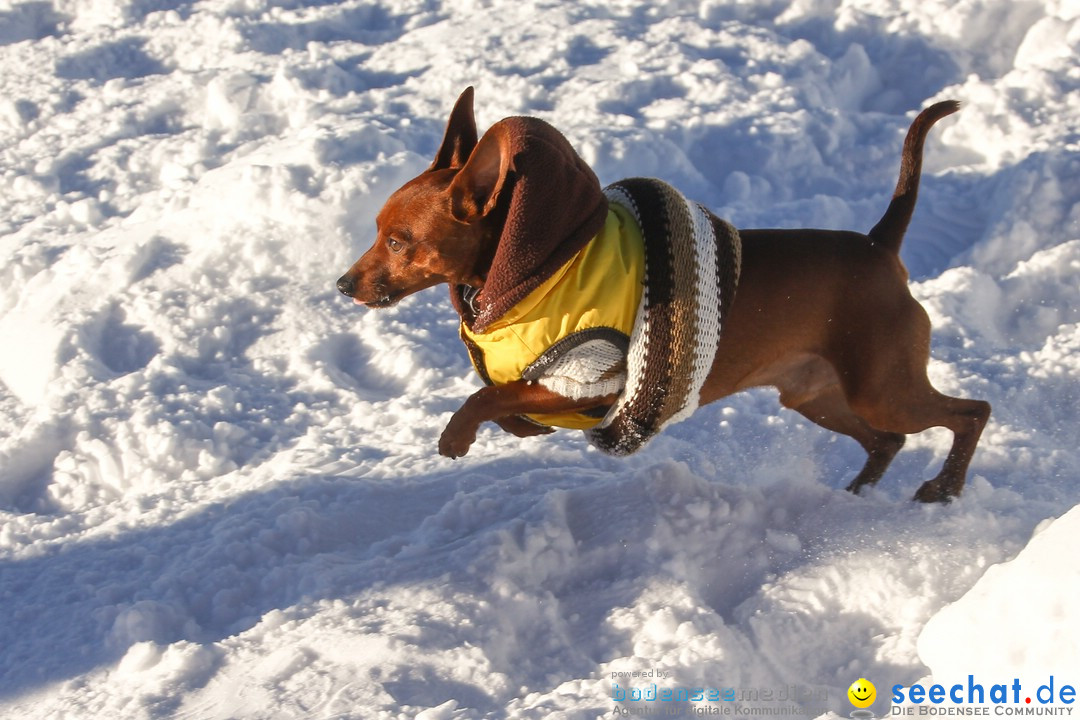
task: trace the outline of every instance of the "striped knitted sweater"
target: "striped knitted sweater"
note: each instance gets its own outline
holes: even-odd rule
[[[689,201],[670,185],[655,179],[635,178],[617,182],[604,190],[609,201],[631,209],[641,228],[645,246],[645,271],[644,288],[627,351],[625,387],[600,424],[587,432],[590,441],[601,450],[616,456],[635,452],[668,425],[686,418],[698,407],[700,391],[715,358],[723,323],[735,296],[741,264],[741,243],[736,229],[698,204]]]

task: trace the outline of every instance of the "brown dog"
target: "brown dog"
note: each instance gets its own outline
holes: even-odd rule
[[[914,120],[904,143],[899,180],[892,200],[881,221],[866,235],[846,231],[742,229],[742,270],[736,298],[725,321],[715,357],[699,396],[702,405],[747,388],[770,385],[779,388],[781,403],[827,429],[853,437],[868,452],[868,461],[847,489],[854,492],[877,481],[909,435],[939,425],[954,432],[953,445],[938,476],[919,487],[915,500],[944,501],[961,494],[970,460],[990,412],[988,402],[944,396],[932,387],[926,375],[930,340],[929,316],[907,290],[907,273],[897,253],[916,203],[924,140],[933,123],[959,109],[956,102],[941,102],[927,109]],[[506,220],[506,197],[527,169],[518,166],[498,123],[478,142],[470,87],[459,97],[432,167],[393,193],[377,217],[377,241],[336,283],[340,292],[369,307],[384,308],[410,294],[441,283],[478,290],[481,298]],[[520,437],[552,431],[522,418],[521,414],[578,411],[609,407],[617,396],[564,398],[541,384],[522,379],[481,388],[453,415],[439,442],[439,453],[452,458],[466,454],[481,423],[491,420]],[[465,324],[472,321],[472,310],[458,303]],[[556,208],[534,208],[540,218]]]

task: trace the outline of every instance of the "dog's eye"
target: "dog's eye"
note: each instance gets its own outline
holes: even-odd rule
[[[404,247],[403,243],[397,239],[393,237],[389,237],[387,240],[387,244],[389,248],[392,252],[396,254],[401,252]]]

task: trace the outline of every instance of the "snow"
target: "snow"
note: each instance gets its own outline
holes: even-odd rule
[[[1074,643],[1060,643],[1061,637],[1076,637],[1080,630],[1080,618],[1068,608],[1080,587],[1080,561],[1075,554],[1062,552],[1076,536],[1080,509],[1075,507],[1063,516],[1037,529],[1037,533],[1014,560],[990,568],[962,599],[942,610],[930,620],[920,638],[919,653],[937,677],[973,673],[998,678],[1017,673],[1042,680],[1064,669],[1080,667],[1080,650]],[[978,639],[985,631],[986,623],[1001,629],[993,646],[989,648]],[[1045,632],[1049,620],[1053,624],[1054,633]]]
[[[0,716],[15,718],[591,718],[612,716],[612,673],[661,672],[627,682],[685,687],[801,688],[810,715],[848,715],[847,686],[864,676],[879,687],[965,681],[1079,684],[1076,541],[1080,538],[1080,134],[1080,2],[1072,0],[686,0],[555,3],[499,0],[64,0],[0,3]],[[931,378],[945,392],[987,399],[995,407],[962,498],[946,507],[917,507],[908,498],[941,464],[951,438],[942,430],[913,436],[879,486],[861,498],[842,491],[862,462],[861,449],[780,409],[772,391],[749,392],[704,408],[627,460],[601,456],[573,431],[523,441],[486,427],[466,459],[438,458],[435,443],[449,416],[477,386],[443,288],[423,292],[386,311],[363,311],[337,294],[333,282],[372,240],[375,214],[389,193],[429,164],[456,94],[472,83],[481,128],[513,113],[552,120],[607,183],[631,175],[658,175],[740,226],[870,228],[883,211],[895,182],[902,136],[915,112],[935,100],[958,98],[965,106],[930,134],[920,204],[901,253],[935,326]]]

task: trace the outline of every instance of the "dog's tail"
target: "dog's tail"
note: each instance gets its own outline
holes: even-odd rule
[[[934,104],[920,113],[909,128],[903,148],[898,182],[890,204],[881,219],[867,235],[874,243],[898,253],[916,204],[921,172],[924,141],[931,127],[939,120],[957,111],[961,107],[959,102],[950,100]]]

